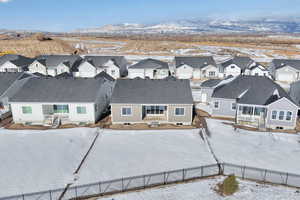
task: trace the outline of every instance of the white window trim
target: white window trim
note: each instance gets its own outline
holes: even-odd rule
[[[123,106],[125,107],[121,107],[120,111],[121,115],[122,116],[127,117],[128,116],[132,116],[133,112],[131,111],[133,111],[132,106]],[[131,114],[129,115],[124,115],[122,111],[123,111],[123,108],[129,108],[130,108],[131,112]]]
[[[294,112],[293,112],[289,110],[273,110],[272,109],[271,114],[270,120],[274,121],[278,121],[283,122],[281,121],[291,122],[293,121]],[[292,113],[291,118],[291,120],[287,120],[286,118],[287,114],[287,112],[291,112]],[[272,117],[272,113],[273,111],[277,111],[276,119],[273,119]],[[280,112],[283,111],[284,113],[284,118],[281,120],[279,118]]]
[[[185,116],[186,112],[185,113],[185,108],[183,107],[175,107],[174,112],[174,116]],[[183,109],[184,113],[183,115],[177,115],[176,113],[176,109]]]
[[[293,120],[292,121],[294,113],[292,111],[286,111],[285,120],[285,121],[292,122]],[[289,112],[293,113],[291,115],[291,119],[289,120],[286,119],[287,115],[288,112]]]
[[[87,114],[87,107],[85,106],[76,106],[76,114],[82,115]],[[85,113],[78,113],[78,108],[85,108]]]
[[[220,101],[213,101],[213,109],[215,110],[219,110],[220,108]],[[218,102],[218,108],[215,107],[215,103]]]

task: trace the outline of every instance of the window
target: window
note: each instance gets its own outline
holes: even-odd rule
[[[245,115],[252,115],[253,113],[253,107],[245,106],[243,106],[242,110],[242,114]]]
[[[215,72],[214,71],[210,71],[209,74],[210,77],[215,77]]]
[[[220,102],[216,101],[214,103],[214,108],[217,109],[219,108],[219,103]]]
[[[279,114],[279,120],[283,120],[284,118],[285,112],[284,111],[280,111]]]
[[[175,115],[178,116],[184,116],[185,115],[184,110],[185,112],[184,108],[176,108],[175,111]]]
[[[272,118],[273,120],[277,119],[277,111],[272,111]]]
[[[80,114],[86,114],[86,107],[84,106],[78,106],[77,109],[77,113]]]
[[[165,109],[166,111],[166,106],[146,106],[145,108],[146,114],[154,114],[152,115],[164,114]]]
[[[54,113],[69,113],[69,106],[67,105],[54,105]]]
[[[115,70],[111,70],[111,74],[114,75],[115,75]]]
[[[29,106],[22,106],[22,113],[25,114],[32,114],[32,108]]]
[[[132,111],[130,107],[125,107],[123,108],[122,109],[122,116],[130,116],[132,113]]]
[[[4,109],[4,105],[3,102],[0,102],[0,109]]]
[[[236,66],[231,66],[231,69],[234,69],[235,67]]]
[[[259,107],[255,107],[254,114],[255,116],[259,116],[262,114],[260,113],[265,113],[265,108]]]
[[[287,121],[291,121],[292,117],[292,112],[288,111],[286,115],[286,119]]]
[[[237,107],[236,103],[232,103],[231,109],[234,110],[236,110]]]

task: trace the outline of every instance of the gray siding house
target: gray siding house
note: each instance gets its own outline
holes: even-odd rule
[[[113,93],[111,102],[112,122],[114,124],[131,124],[138,123],[155,124],[162,123],[166,124],[189,125],[192,123],[193,115],[193,100],[189,80],[179,80],[169,79],[159,80],[137,79],[117,80]]]
[[[102,78],[32,78],[9,100],[12,109],[13,121],[16,123],[24,123],[37,124],[52,125],[56,122],[63,124],[79,124],[94,123],[98,121],[103,113],[107,111],[112,91],[112,84],[108,81]]]
[[[21,72],[28,71],[28,67],[33,61],[33,59],[25,57],[20,55],[12,54],[8,54],[0,57],[0,72]]]
[[[226,80],[213,87],[213,92],[211,96],[210,105],[212,109],[211,115],[217,117],[226,117],[235,119],[238,124],[250,125],[256,127],[264,129],[264,128],[277,129],[295,129],[296,126],[297,114],[299,107],[285,91],[277,84],[269,78],[262,76],[252,76],[240,75],[238,77]]]
[[[170,71],[168,63],[159,60],[151,59],[145,59],[133,65],[128,68],[128,78],[132,78],[131,79],[138,77],[143,78],[149,77],[147,78],[154,79],[162,79],[167,77],[170,75]]]
[[[271,74],[276,81],[286,82],[291,83],[300,80],[300,60],[280,59],[274,59],[270,64],[269,69],[271,73]]]

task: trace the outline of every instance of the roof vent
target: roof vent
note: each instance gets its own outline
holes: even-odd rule
[[[203,63],[206,65],[209,63],[205,62]]]

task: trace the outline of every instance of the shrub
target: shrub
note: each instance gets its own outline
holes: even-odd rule
[[[216,191],[221,195],[223,196],[227,196],[232,195],[236,192],[237,192],[239,188],[239,184],[236,179],[235,175],[229,175],[223,182],[218,184],[217,187]]]

